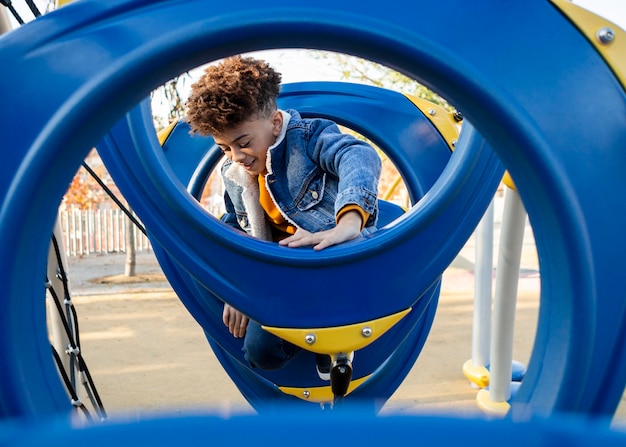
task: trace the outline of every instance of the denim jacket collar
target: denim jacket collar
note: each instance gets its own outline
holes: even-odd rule
[[[251,235],[260,239],[267,240],[272,240],[272,234],[271,227],[265,218],[265,213],[260,204],[259,199],[259,185],[256,176],[252,176],[242,167],[234,162],[223,175],[243,188],[242,197],[243,202],[248,214],[248,219],[251,229]],[[283,115],[283,123],[281,131],[274,144],[268,148],[266,163],[266,168],[269,174],[273,172],[271,162],[271,158],[272,150],[278,147],[285,137],[291,115],[285,111],[279,110]]]
[[[283,122],[280,134],[278,136],[274,144],[268,148],[266,160],[266,168],[268,176],[274,172],[272,165],[272,154],[276,152],[282,142],[285,138],[289,123],[291,119],[291,115],[287,112],[282,110],[279,110],[283,117]],[[280,161],[283,157],[276,157]]]

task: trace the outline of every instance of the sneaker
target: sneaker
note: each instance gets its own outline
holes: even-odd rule
[[[330,381],[331,357],[327,355],[323,354],[316,354],[316,367],[317,373],[321,380]]]
[[[321,380],[330,381],[330,374],[332,367],[332,359],[330,356],[323,354],[316,354],[316,369],[317,373]],[[350,363],[352,363],[354,356],[354,350],[347,355]]]

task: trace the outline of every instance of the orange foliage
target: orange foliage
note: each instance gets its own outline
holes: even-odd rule
[[[109,196],[87,170],[81,167],[74,176],[62,201],[61,207],[73,207],[81,209],[117,208],[117,205],[111,200]],[[120,200],[124,201],[118,190],[94,148],[90,153],[85,160],[88,165],[105,184]]]

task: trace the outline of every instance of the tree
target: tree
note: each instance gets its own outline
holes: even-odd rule
[[[125,270],[124,275],[127,277],[131,277],[136,275],[136,242],[135,237],[134,224],[131,219],[126,219],[126,248],[127,246],[125,265]],[[134,215],[132,211],[130,212]]]
[[[381,64],[357,57],[345,54],[318,50],[309,50],[312,57],[327,61],[340,69],[342,78],[346,80],[379,87],[410,95],[430,101],[444,108],[449,111],[454,111],[454,109],[446,100],[436,93],[420,83],[405,75]]]
[[[157,131],[161,130],[173,122],[182,119],[186,113],[184,100],[191,78],[189,73],[185,72],[162,85],[151,93],[151,101],[153,112],[153,120]]]
[[[108,194],[103,189],[95,178],[83,167],[79,167],[69,186],[63,198],[61,207],[75,207],[84,210],[97,208],[109,200]],[[106,184],[116,192],[119,192],[113,183],[111,178],[95,149],[92,149],[85,159],[86,163],[93,172]]]
[[[341,78],[347,81],[384,88],[426,100],[438,105],[451,113],[455,110],[445,99],[430,89],[409,77],[386,66],[364,59],[346,54],[316,50],[309,50],[310,57],[320,60],[326,61],[328,65],[336,68],[341,74]],[[396,203],[406,208],[410,207],[410,202],[408,192],[396,168],[381,150],[380,154],[383,162],[379,190],[382,198]]]

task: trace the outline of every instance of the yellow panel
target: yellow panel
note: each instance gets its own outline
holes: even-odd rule
[[[490,374],[488,369],[484,366],[476,366],[472,365],[472,361],[469,360],[464,363],[463,368],[463,372],[467,379],[471,382],[477,386],[481,388],[486,388],[489,384]]]
[[[288,387],[278,387],[283,393],[297,397],[304,400],[316,403],[328,403],[333,402],[334,396],[330,384],[329,386],[304,388]],[[351,381],[346,395],[350,394],[353,390],[357,388],[371,376],[369,375],[362,378]]]
[[[405,95],[434,125],[447,143],[452,151],[458,140],[460,129],[460,125],[454,117],[454,113],[449,112],[442,107],[431,102],[411,95]]]
[[[489,415],[497,417],[505,417],[510,410],[511,406],[508,402],[495,402],[490,400],[489,395],[489,390],[483,389],[478,392],[477,397],[477,405],[481,410]]]
[[[562,11],[587,38],[598,51],[605,60],[617,77],[623,88],[626,89],[626,48],[626,32],[615,24],[579,6],[572,3],[568,0],[550,0],[554,5]],[[603,35],[610,38],[602,39],[599,37]]]
[[[351,352],[362,348],[372,343],[410,312],[411,307],[398,313],[367,322],[337,327],[305,329],[295,328],[283,328],[262,326],[265,330],[278,336],[283,339],[312,352],[331,355],[341,352]]]
[[[175,121],[157,133],[157,136],[160,143],[162,147],[163,145],[177,124],[177,122]]]
[[[505,185],[511,189],[514,190],[516,189],[515,185],[508,171],[506,171],[502,180]]]

